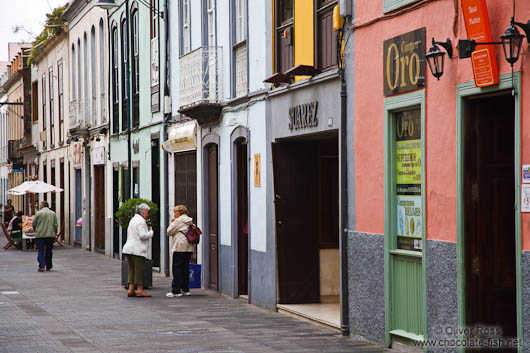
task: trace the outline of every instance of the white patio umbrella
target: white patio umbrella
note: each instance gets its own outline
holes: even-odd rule
[[[13,188],[8,190],[8,193],[12,195],[24,195],[27,193],[37,193],[58,192],[62,192],[63,190],[62,188],[51,185],[46,183],[42,181],[36,180],[38,181],[27,181]]]

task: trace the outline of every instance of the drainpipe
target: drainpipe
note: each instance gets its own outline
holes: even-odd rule
[[[349,309],[348,270],[348,214],[347,161],[347,94],[344,70],[344,62],[342,58],[342,49],[345,25],[344,25],[341,32],[337,35],[338,45],[339,74],[341,83],[340,97],[341,125],[340,130],[341,134],[340,139],[340,174],[341,204],[341,225],[340,241],[341,281],[341,331],[343,336],[349,336],[350,332],[349,321]]]
[[[168,153],[164,151],[164,162],[162,170],[164,181],[164,188],[163,215],[165,222],[162,223],[166,226],[160,228],[161,237],[163,237],[163,246],[161,246],[161,263],[164,258],[164,272],[166,277],[169,277],[169,255],[168,251],[169,245],[167,234],[167,229],[169,214],[169,197],[168,188],[169,184],[168,167]],[[164,23],[164,33],[166,45],[165,48],[165,58],[164,62],[165,68],[164,73],[165,77],[164,98],[164,107],[161,109],[164,109],[162,141],[166,141],[168,137],[167,134],[167,122],[171,117],[171,112],[166,117],[165,108],[165,97],[170,95],[170,86],[169,82],[170,78],[170,70],[169,51],[170,45],[169,40],[170,36],[169,31],[169,0],[165,0]]]

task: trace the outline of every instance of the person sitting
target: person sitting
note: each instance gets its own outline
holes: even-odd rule
[[[9,221],[8,231],[10,231],[10,235],[13,241],[14,245],[18,248],[20,248],[22,239],[22,219],[23,213],[24,212],[20,211],[16,213],[16,215]]]

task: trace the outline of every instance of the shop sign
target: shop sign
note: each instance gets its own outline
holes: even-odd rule
[[[261,185],[261,157],[260,153],[256,153],[254,157],[255,163],[254,161],[255,166],[254,171],[254,186],[256,187],[260,187]]]
[[[92,156],[93,164],[96,165],[101,165],[105,164],[105,149],[102,145],[101,147],[95,147],[92,152]]]
[[[422,178],[422,166],[421,113],[420,108],[402,112],[396,114],[396,123],[395,142],[396,174],[397,238],[398,248],[406,250],[421,251],[421,241],[423,233],[422,216],[423,215],[421,186]]]
[[[289,111],[289,130],[296,130],[319,126],[318,125],[318,119],[317,114],[318,102],[314,101],[308,103],[300,104],[290,108]]]
[[[425,28],[423,28],[386,40],[383,44],[383,76],[384,96],[388,96],[421,88],[425,86],[425,52],[426,32]]]
[[[462,0],[462,7],[467,34],[468,38],[474,40],[478,43],[483,42],[492,42],[492,37],[490,23],[487,10],[486,0]],[[498,68],[493,45],[480,46],[471,54],[471,59],[476,87],[484,87],[498,84],[499,80]]]

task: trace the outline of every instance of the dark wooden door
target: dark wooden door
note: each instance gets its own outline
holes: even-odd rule
[[[248,232],[248,181],[247,168],[248,170],[247,147],[246,143],[242,141],[236,144],[237,175],[237,210],[238,260],[238,295],[244,295],[248,294],[248,255],[249,251]]]
[[[82,188],[81,169],[75,169],[75,224],[82,216]],[[77,244],[81,242],[82,232],[82,228],[75,226],[75,236],[74,240]]]
[[[158,218],[158,222],[154,228],[154,233],[152,241],[152,252],[153,266],[158,267],[160,266],[160,217],[161,213],[160,192],[160,140],[157,138],[153,138],[151,141],[151,178],[152,182],[151,185],[152,201],[157,205],[159,209]]]
[[[514,210],[515,195],[514,162],[514,99],[510,94],[469,101],[466,107],[465,142],[465,169],[464,184],[465,210],[466,322],[467,326],[482,325],[501,327],[504,337],[516,337],[517,332],[516,315],[515,219]],[[510,351],[503,348],[497,352]]]
[[[299,142],[296,143],[280,143],[273,144],[273,162],[276,222],[276,241],[278,261],[279,303],[285,304],[304,303],[316,303],[320,301],[319,258],[318,223],[318,180],[317,143]]]
[[[209,289],[218,290],[218,146],[212,143],[208,148],[208,199],[208,214],[209,248]]]
[[[196,223],[197,213],[197,184],[196,151],[180,153],[175,153],[175,205],[184,205],[188,208],[189,215]]]
[[[119,208],[119,169],[115,168],[113,171],[113,214],[115,215]],[[113,251],[114,257],[118,257],[120,252],[119,233],[119,228],[118,224],[116,220],[113,216]]]
[[[94,184],[95,188],[95,192],[94,196],[95,200],[95,211],[94,209],[95,217],[95,249],[100,250],[105,250],[105,174],[105,166],[94,166],[94,176],[95,180]]]
[[[60,186],[63,190],[64,191],[60,193],[60,232],[61,230],[63,234],[62,237],[63,242],[66,236],[65,231],[65,223],[66,225],[65,214],[65,175],[64,160],[60,160],[60,174],[59,178],[60,182]]]

